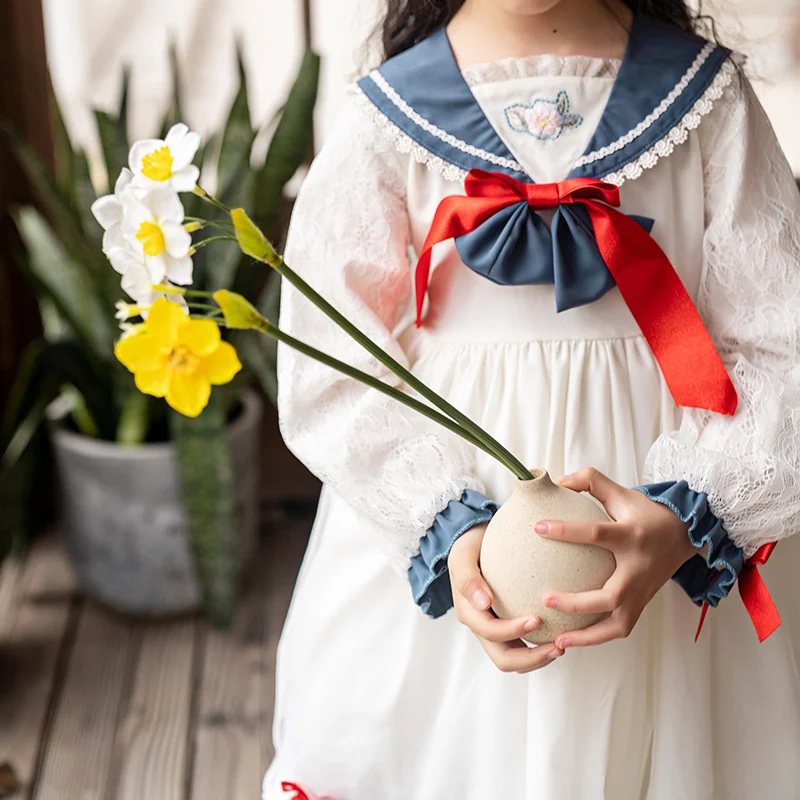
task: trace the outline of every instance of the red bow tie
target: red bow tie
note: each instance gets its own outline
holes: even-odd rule
[[[422,308],[430,274],[432,249],[436,244],[468,234],[502,209],[515,203],[526,202],[533,211],[556,208],[564,204],[581,204],[589,213],[600,253],[659,364],[674,399],[679,406],[701,408],[728,415],[734,414],[738,403],[737,394],[723,363],[698,312],[671,263],[654,239],[633,220],[615,208],[620,206],[619,187],[596,180],[579,178],[551,184],[526,184],[504,174],[471,169],[465,181],[466,196],[447,196],[439,205],[416,267],[417,326],[421,326]]]

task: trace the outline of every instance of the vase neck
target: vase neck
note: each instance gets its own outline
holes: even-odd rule
[[[539,492],[556,487],[546,470],[533,468],[530,471],[533,478],[530,480],[515,480],[516,490],[522,492]]]

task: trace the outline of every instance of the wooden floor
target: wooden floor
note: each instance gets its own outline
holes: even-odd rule
[[[273,512],[267,524],[257,562],[252,565],[233,632],[226,634],[211,630],[199,617],[159,623],[126,620],[80,597],[61,548],[54,539],[41,542],[24,565],[9,560],[0,570],[0,798],[18,800],[258,800],[263,773],[272,757],[271,728],[276,647],[312,519],[308,513]]]

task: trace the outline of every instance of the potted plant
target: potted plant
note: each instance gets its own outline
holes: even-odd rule
[[[42,211],[22,207],[15,218],[27,251],[24,267],[39,295],[45,337],[30,348],[0,435],[0,493],[24,498],[34,484],[32,448],[40,446],[46,408],[60,479],[65,541],[83,590],[113,608],[135,614],[172,614],[192,610],[202,601],[211,620],[223,626],[232,619],[237,572],[253,540],[257,526],[258,487],[256,482],[261,402],[250,387],[256,382],[275,398],[275,348],[250,339],[235,344],[244,368],[231,385],[214,388],[207,408],[194,419],[175,414],[162,403],[137,392],[132,376],[113,359],[113,343],[120,337],[113,303],[120,298],[120,284],[103,256],[103,231],[88,210],[96,198],[110,190],[94,191],[85,154],[72,146],[56,105],[57,169],[52,174],[12,132],[6,131],[18,159],[38,191]],[[280,240],[286,221],[285,186],[313,149],[313,116],[319,76],[319,57],[308,51],[274,128],[266,159],[255,167],[250,159],[258,132],[251,123],[244,69],[239,57],[240,86],[223,131],[209,138],[195,160],[224,203],[253,207],[260,224]],[[192,195],[184,199],[185,229],[192,234],[193,285],[235,290],[266,311],[275,309],[280,285],[235,250],[220,248],[212,228],[190,221],[204,201]],[[95,111],[107,176],[116,176],[128,161],[126,73],[118,115]],[[182,114],[177,76],[172,104],[161,137]]]

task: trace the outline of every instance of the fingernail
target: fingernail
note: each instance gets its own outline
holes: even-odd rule
[[[561,657],[562,653],[559,650],[555,649],[548,654],[547,658],[552,661],[552,660],[556,660],[557,658]]]
[[[558,609],[560,604],[558,600],[550,595],[545,598],[545,607],[552,609]]]
[[[488,609],[491,603],[491,599],[486,591],[482,589],[478,589],[472,596],[472,602],[475,608],[482,611]]]
[[[543,535],[547,535],[549,532],[549,525],[545,522],[536,522],[534,529],[537,534]]]
[[[556,644],[561,650],[565,650],[572,645],[570,638],[563,638],[565,639],[558,640]]]
[[[556,479],[555,481],[558,485],[559,484],[567,480],[572,476],[568,475],[562,475],[562,476]]]
[[[532,617],[527,620],[524,626],[524,630],[527,632],[531,632],[540,626],[541,620],[537,617]]]

